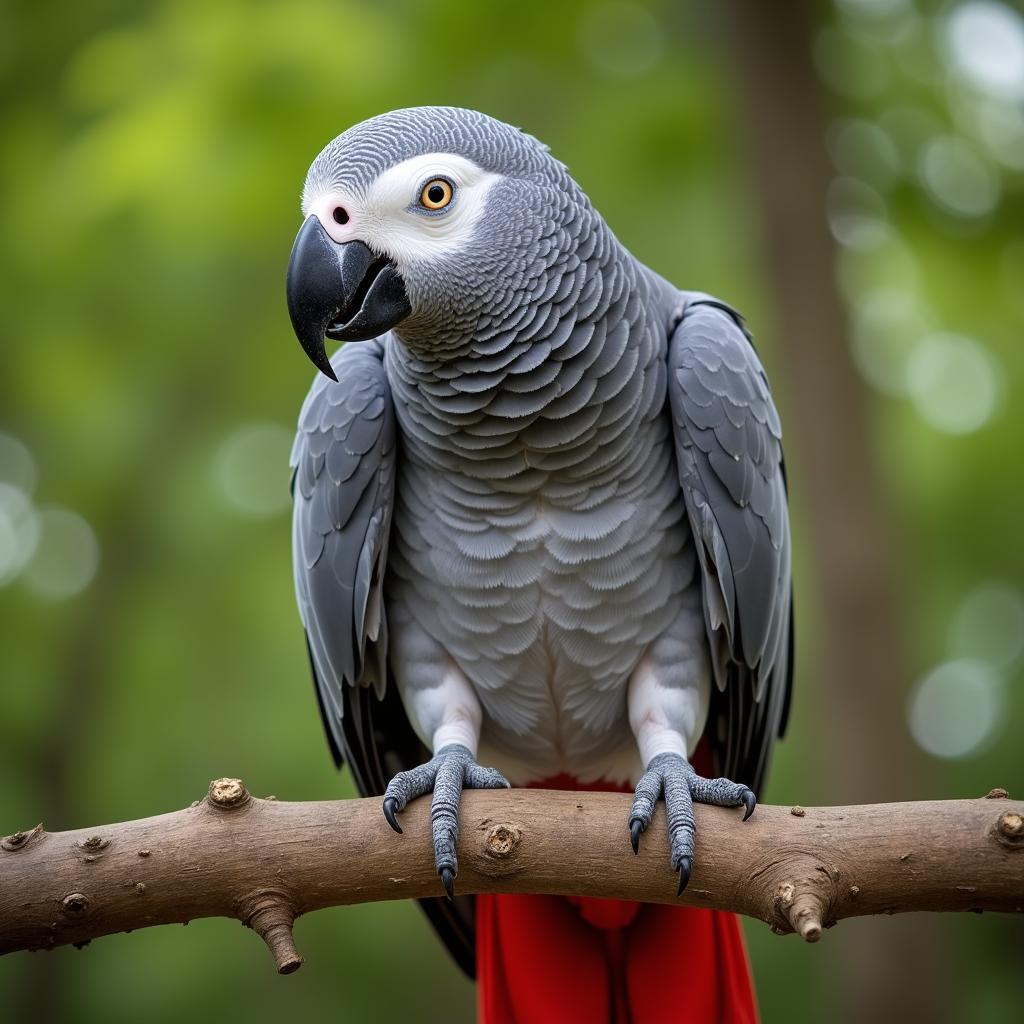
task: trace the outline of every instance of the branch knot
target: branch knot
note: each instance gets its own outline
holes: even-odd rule
[[[70,917],[80,918],[86,915],[90,908],[90,902],[87,896],[79,892],[74,892],[64,897],[61,904],[62,912],[66,915]]]
[[[520,828],[512,823],[502,823],[493,826],[488,833],[485,842],[484,851],[487,856],[498,859],[506,859],[514,853],[520,842],[522,833]]]
[[[242,781],[235,778],[221,778],[210,782],[208,790],[208,802],[214,807],[225,810],[231,810],[242,806],[250,801],[250,795]]]
[[[1024,815],[1014,811],[1004,811],[998,819],[994,831],[996,839],[1002,844],[1011,848],[1024,848]]]
[[[25,831],[18,831],[10,835],[4,837],[0,842],[0,848],[9,852],[16,852],[25,848],[38,836],[44,834],[44,829],[42,823],[36,825],[33,829]]]

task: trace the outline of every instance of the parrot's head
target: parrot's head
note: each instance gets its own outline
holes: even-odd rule
[[[387,113],[354,126],[328,144],[316,158],[307,175],[302,200],[303,223],[294,244],[288,269],[287,296],[292,325],[305,351],[320,370],[334,378],[323,340],[356,341],[377,337],[392,328],[412,350],[435,355],[468,350],[480,329],[495,329],[523,305],[523,296],[546,290],[558,265],[572,267],[572,252],[587,220],[595,214],[582,192],[543,144],[520,130],[475,111],[444,107],[419,107]]]

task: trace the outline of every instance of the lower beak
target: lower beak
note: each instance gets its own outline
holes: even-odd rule
[[[337,380],[325,350],[324,336],[341,341],[367,340],[381,335],[404,319],[411,311],[403,279],[388,259],[376,256],[361,240],[337,243],[329,236],[316,216],[311,215],[306,219],[293,245],[287,273],[287,300],[292,326],[303,348],[313,363],[330,378]]]

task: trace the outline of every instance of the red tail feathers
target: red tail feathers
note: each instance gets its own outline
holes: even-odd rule
[[[759,1016],[740,925],[735,915],[704,909],[598,899],[524,895],[480,896],[476,900],[477,968],[479,1024],[755,1024]],[[544,788],[605,789],[608,785],[581,786],[568,776],[545,781]]]

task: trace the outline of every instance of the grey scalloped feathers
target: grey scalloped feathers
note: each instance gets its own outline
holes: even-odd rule
[[[320,370],[301,412],[293,456],[295,583],[323,718],[336,758],[349,764],[360,792],[388,796],[383,809],[394,828],[407,799],[432,792],[434,841],[441,891],[455,892],[458,795],[465,786],[603,781],[610,787],[640,784],[622,839],[635,847],[662,797],[675,826],[667,854],[685,886],[693,863],[693,799],[741,807],[749,817],[787,714],[792,671],[790,535],[779,420],[763,370],[738,313],[710,295],[679,290],[630,255],[561,163],[530,134],[471,110],[425,107],[391,112],[354,126],[327,145],[311,165],[303,194],[303,223],[288,266],[288,303],[296,335]],[[461,964],[473,965],[473,904],[458,898],[426,908]],[[329,360],[326,341],[346,342]],[[703,738],[704,762],[690,764]]]

